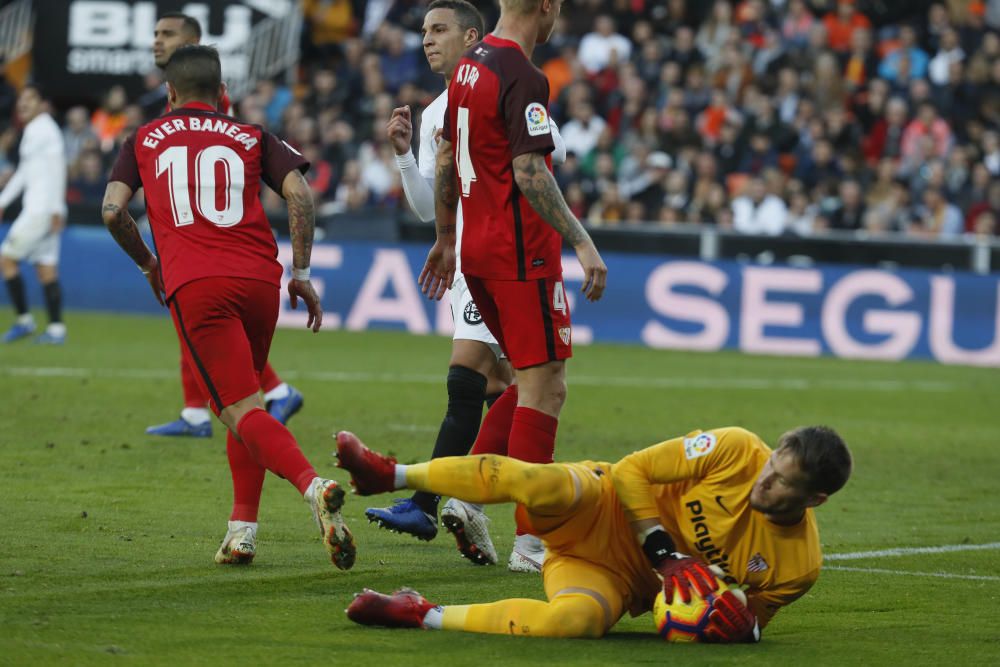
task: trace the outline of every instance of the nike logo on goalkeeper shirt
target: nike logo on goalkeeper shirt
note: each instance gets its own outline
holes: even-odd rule
[[[718,494],[715,498],[716,501],[719,505],[724,511],[732,517],[732,513],[726,507],[723,503],[722,500],[723,496],[719,495]]]

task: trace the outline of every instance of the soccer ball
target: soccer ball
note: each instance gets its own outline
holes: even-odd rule
[[[657,631],[664,640],[670,642],[696,642],[705,641],[704,632],[708,625],[713,602],[717,596],[713,593],[703,598],[693,591],[690,604],[683,602],[678,593],[674,593],[674,600],[667,602],[662,587],[654,600],[653,617]],[[746,598],[742,591],[736,588],[731,589],[722,579],[717,579],[719,586],[718,594],[730,589],[745,604]]]

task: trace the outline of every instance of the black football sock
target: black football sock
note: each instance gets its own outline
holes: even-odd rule
[[[485,396],[487,378],[476,371],[460,366],[452,366],[448,372],[447,385],[449,399],[447,411],[441,425],[433,451],[432,458],[467,455],[478,434],[482,419],[482,408]],[[440,496],[425,492],[416,492],[411,499],[425,512],[436,516]]]
[[[495,402],[503,395],[503,391],[497,393],[488,395],[485,398],[485,402],[488,411],[492,407]]]
[[[19,274],[11,278],[5,280],[11,302],[18,316],[24,315],[28,313],[27,301],[26,298],[23,277]]]
[[[59,281],[54,281],[43,285],[43,291],[49,318],[51,323],[62,323],[61,309],[62,305],[61,289]]]

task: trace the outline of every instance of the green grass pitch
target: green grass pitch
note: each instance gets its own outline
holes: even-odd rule
[[[890,364],[668,352],[621,346],[581,346],[568,366],[569,396],[558,434],[557,459],[616,459],[630,451],[699,427],[741,424],[772,442],[788,427],[820,422],[836,427],[853,447],[857,470],[848,486],[817,512],[828,565],[812,592],[777,616],[758,646],[665,646],[652,633],[650,616],[624,620],[603,641],[549,640],[363,628],[349,623],[343,611],[356,590],[410,585],[443,604],[542,595],[539,577],[508,573],[504,567],[478,568],[460,559],[446,533],[428,544],[379,530],[362,519],[366,505],[388,503],[389,498],[350,498],[345,514],[357,537],[359,556],[354,570],[340,573],[328,561],[305,505],[287,482],[270,476],[265,484],[257,560],[247,569],[215,566],[211,560],[224,531],[231,498],[223,432],[218,422],[211,440],[157,439],[143,435],[145,426],[175,418],[180,406],[177,344],[167,319],[71,313],[69,345],[46,349],[23,343],[0,348],[0,664],[222,664],[439,665],[813,664],[988,664],[1000,657],[1000,504],[996,496],[1000,459],[1000,396],[996,371],[916,363]],[[347,482],[330,457],[333,430],[348,429],[407,463],[428,456],[444,409],[448,339],[388,332],[326,333],[280,330],[272,349],[274,367],[306,394],[306,405],[289,425],[319,472]],[[509,553],[514,525],[510,508],[490,510],[500,557]],[[985,544],[983,548],[836,559],[832,556],[874,550]]]

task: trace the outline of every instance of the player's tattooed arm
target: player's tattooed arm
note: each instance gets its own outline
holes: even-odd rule
[[[451,142],[442,140],[438,147],[435,166],[435,196],[436,228],[438,238],[447,237],[454,238],[456,234],[456,219],[459,196],[455,174],[453,155],[453,148]]]
[[[289,227],[293,256],[293,269],[309,269],[313,243],[315,223],[315,207],[312,192],[303,175],[298,170],[294,170],[285,177],[282,188],[282,193],[286,201],[289,217]]]
[[[147,269],[155,258],[150,250],[141,237],[138,228],[127,207],[133,193],[130,187],[119,181],[111,181],[107,187],[102,209],[103,222],[113,237],[119,245],[140,268]]]
[[[512,160],[515,182],[535,211],[573,247],[584,271],[584,280],[582,291],[588,300],[595,301],[602,297],[606,284],[607,268],[588,233],[569,208],[559,189],[554,177],[547,167],[544,156],[539,153],[526,153],[516,157]]]
[[[514,177],[518,187],[535,210],[552,227],[571,245],[575,247],[589,239],[589,235],[569,208],[559,189],[554,177],[547,167],[544,156],[539,153],[526,153],[513,158]]]

